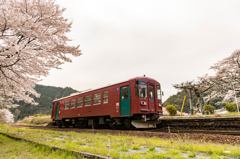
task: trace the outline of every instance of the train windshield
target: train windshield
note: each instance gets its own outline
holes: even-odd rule
[[[160,85],[157,85],[157,96],[158,100],[162,100],[162,94]]]
[[[146,98],[147,96],[147,84],[144,82],[139,80],[137,81],[136,82],[136,93],[138,97],[142,98]]]

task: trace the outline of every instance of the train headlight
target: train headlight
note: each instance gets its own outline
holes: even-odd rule
[[[147,104],[147,102],[145,101],[140,101],[140,104],[144,106],[148,105]]]

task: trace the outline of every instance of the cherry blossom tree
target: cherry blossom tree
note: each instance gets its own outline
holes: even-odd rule
[[[215,72],[213,76],[206,75],[200,78],[199,82],[201,87],[203,88],[207,88],[208,92],[208,94],[217,94],[223,97],[226,95],[233,94],[232,92],[234,91],[239,92],[240,90],[240,50],[236,50],[228,57],[218,62],[211,67]]]
[[[38,95],[34,89],[35,84],[42,76],[46,76],[51,68],[59,68],[60,65],[66,62],[71,62],[71,56],[80,56],[79,46],[73,46],[69,44],[70,39],[67,37],[66,33],[70,31],[71,23],[66,19],[63,16],[64,9],[60,8],[53,0],[0,0],[0,80],[0,107],[5,107],[11,104],[15,101],[23,101],[29,103],[33,103],[34,101],[32,97]]]
[[[219,81],[219,85],[220,85],[226,90],[230,90],[234,89],[238,91],[240,91],[240,50],[236,50],[228,57],[215,64],[212,68],[213,69],[216,71],[215,79]]]
[[[239,102],[237,96],[237,94],[240,90],[240,50],[236,50],[228,57],[220,61],[213,66],[212,69],[214,69],[216,73],[215,76],[212,77],[207,79],[208,78],[204,78],[209,81],[214,84],[213,85],[212,90],[216,92],[224,97],[224,99],[232,99],[234,98],[237,105],[238,113],[239,111]]]
[[[0,109],[0,123],[13,123],[14,121],[14,117],[12,113],[7,109]]]
[[[237,104],[239,110],[238,100],[237,98],[237,94],[240,90],[240,50],[236,50],[228,57],[218,62],[211,67],[214,71],[214,75],[205,75],[199,78],[199,80],[195,81],[182,83],[174,86],[179,89],[185,89],[192,90],[196,96],[203,98],[205,102],[207,102],[213,98],[216,97],[221,97],[225,100],[230,100],[234,99]]]

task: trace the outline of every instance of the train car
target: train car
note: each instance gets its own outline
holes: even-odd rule
[[[156,127],[156,122],[162,114],[162,95],[161,86],[159,82],[151,78],[143,76],[130,79],[126,81],[112,85],[97,89],[83,92],[76,93],[69,96],[54,100],[52,103],[52,118],[53,122],[59,127],[67,127],[71,126],[76,127],[105,127],[116,128],[120,127],[127,128],[133,127],[140,128],[152,128]]]

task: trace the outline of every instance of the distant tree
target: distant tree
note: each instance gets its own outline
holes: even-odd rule
[[[38,95],[34,89],[35,84],[41,76],[46,76],[51,68],[56,68],[65,62],[71,62],[70,56],[80,56],[80,51],[78,46],[72,46],[67,43],[71,40],[65,34],[70,31],[71,23],[62,16],[64,10],[57,5],[54,0],[0,0],[0,75],[0,108],[6,107],[15,101],[23,101],[27,103],[35,103],[32,97]]]
[[[38,94],[41,94],[39,98],[36,98],[35,96],[34,100],[39,104],[35,105],[31,104],[22,102],[22,101],[18,103],[19,106],[10,109],[13,114],[14,114],[15,120],[18,120],[30,115],[37,114],[51,114],[52,106],[52,101],[57,98],[59,98],[70,95],[71,94],[77,92],[77,91],[69,87],[61,88],[62,87],[46,86],[37,84],[35,88]]]
[[[171,116],[173,116],[177,114],[177,107],[173,104],[168,104],[167,106],[166,104],[166,109]]]
[[[213,114],[215,109],[215,107],[214,106],[209,104],[206,104],[203,106],[204,114]]]
[[[182,103],[185,95],[187,95],[185,91],[179,91],[178,93],[169,97],[164,103],[164,105],[173,104],[178,108],[176,109],[180,111],[181,109]],[[184,108],[184,112],[189,112],[189,106],[187,102],[186,103]]]
[[[232,102],[227,102],[229,103],[226,103],[224,107],[225,107],[225,109],[229,112],[236,112],[237,111],[237,107],[236,103]]]

